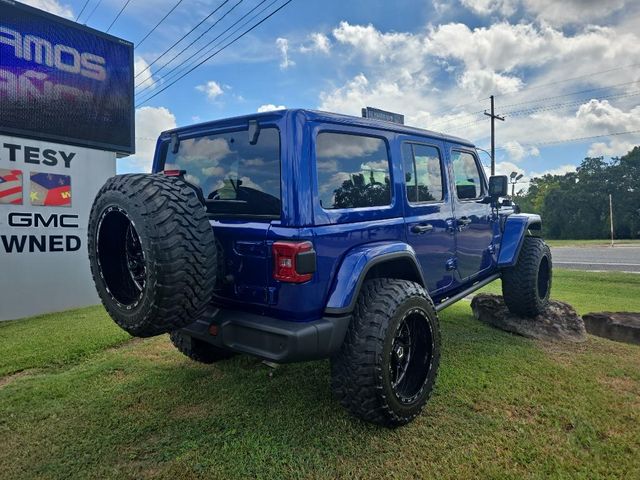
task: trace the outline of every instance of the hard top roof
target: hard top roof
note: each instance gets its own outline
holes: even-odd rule
[[[463,138],[449,135],[439,132],[394,123],[380,120],[307,109],[284,109],[272,111],[257,113],[199,123],[162,132],[162,137],[174,133],[185,133],[191,131],[200,131],[212,128],[217,128],[232,125],[253,119],[258,120],[262,119],[277,120],[289,115],[302,116],[308,121],[315,121],[379,129],[404,134],[430,137],[464,145],[474,147],[473,143]]]

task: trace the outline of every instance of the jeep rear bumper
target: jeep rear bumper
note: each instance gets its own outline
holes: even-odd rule
[[[181,331],[186,334],[218,347],[255,356],[279,363],[287,363],[327,358],[339,349],[344,339],[351,315],[326,317],[311,322],[293,322],[235,310],[212,308],[207,314]]]

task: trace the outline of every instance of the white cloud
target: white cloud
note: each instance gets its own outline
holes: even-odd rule
[[[176,127],[176,120],[174,115],[165,107],[149,107],[147,106],[136,109],[136,152],[135,156],[123,158],[118,161],[118,173],[131,172],[150,172],[157,138],[162,131],[172,129]]]
[[[556,26],[568,24],[582,24],[607,18],[627,5],[631,5],[633,0],[535,0],[459,0],[462,5],[480,16],[497,15],[504,17],[511,17],[520,10],[542,22]]]
[[[295,65],[295,62],[289,58],[289,53],[288,55],[289,47],[288,40],[284,38],[276,38],[276,45],[280,52],[281,58],[280,64],[280,68],[284,70],[290,67]]]
[[[331,46],[331,43],[329,39],[325,34],[321,33],[312,33],[309,37],[309,43],[303,45],[299,48],[300,52],[304,53],[321,52],[319,53],[329,54]]]
[[[145,87],[154,88],[156,85],[156,80],[153,76],[152,72],[147,61],[141,57],[135,55],[134,62],[134,75],[139,76],[135,81],[138,88],[147,88]]]
[[[504,144],[504,149],[509,159],[514,162],[517,163],[524,159],[526,157],[539,156],[539,152],[538,148],[534,147],[525,147],[516,141],[509,141]]]
[[[70,19],[75,19],[72,8],[68,5],[64,5],[60,3],[56,0],[21,0],[25,3],[31,6],[65,18]]]
[[[214,100],[220,96],[224,94],[223,89],[217,82],[213,81],[208,81],[206,84],[200,85],[195,88],[200,91],[205,93],[210,100]]]
[[[592,157],[611,157],[622,156],[626,154],[636,146],[640,145],[640,134],[635,134],[635,141],[626,140],[627,137],[622,138],[618,137],[614,137],[608,142],[597,142],[592,144],[587,152],[587,156]]]
[[[567,173],[575,172],[577,167],[574,165],[568,164],[564,164],[564,165],[539,172],[531,172],[528,177],[532,179],[533,178],[541,177],[548,174],[551,175],[564,175]]]
[[[496,175],[505,175],[509,176],[514,171],[520,174],[526,175],[525,170],[520,166],[508,161],[504,161],[502,162],[496,162]],[[485,171],[488,177],[490,174],[490,168],[485,167]]]
[[[516,77],[500,74],[486,70],[467,70],[458,80],[460,86],[474,96],[480,96],[488,92],[492,92],[495,94],[503,94],[514,93],[521,89],[523,84],[522,80]]]
[[[627,4],[631,5],[633,0],[564,0],[560,1],[556,0],[524,0],[523,2],[526,9],[540,20],[548,23],[552,25],[577,24],[582,24],[593,21],[601,20],[608,17],[621,9]]]
[[[273,104],[266,104],[259,107],[258,106],[257,112],[260,113],[279,110],[283,110],[287,107],[283,105],[277,106]]]
[[[478,14],[483,15],[498,13],[505,16],[511,16],[516,12],[517,8],[518,0],[460,0],[460,3],[464,6]]]
[[[487,99],[473,103],[474,98],[482,99],[497,93],[497,113],[504,113],[499,106],[567,93],[576,90],[611,85],[611,75],[591,75],[595,68],[605,70],[628,64],[630,58],[640,58],[640,39],[633,29],[620,30],[612,27],[586,27],[569,34],[546,25],[497,23],[487,27],[471,29],[460,23],[449,23],[417,33],[381,32],[371,25],[353,25],[342,21],[332,32],[336,42],[331,53],[353,68],[359,68],[361,73],[320,93],[319,108],[358,116],[361,107],[369,105],[404,113],[408,124],[452,133],[484,144],[489,132],[488,121],[481,113],[488,105]],[[568,108],[520,115],[499,123],[499,142],[520,141],[528,144],[603,133],[589,116]],[[616,83],[640,81],[640,74],[634,69],[616,70]],[[520,91],[530,85],[553,83],[549,88]],[[581,81],[562,82],[581,75]],[[453,105],[464,105],[456,108],[446,108]],[[454,82],[442,79],[454,77]]]

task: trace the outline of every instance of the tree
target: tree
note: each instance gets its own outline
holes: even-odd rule
[[[550,238],[580,239],[605,238],[609,235],[609,194],[613,195],[615,238],[640,238],[640,147],[636,147],[623,157],[610,159],[609,163],[601,157],[586,157],[576,171],[561,175],[546,175],[532,180],[528,191],[516,196],[516,201],[524,211],[541,214],[543,218],[543,234]]]

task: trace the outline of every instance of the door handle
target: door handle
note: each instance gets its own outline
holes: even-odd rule
[[[457,223],[461,226],[466,226],[472,223],[472,220],[468,217],[465,216],[463,217],[458,218]]]
[[[421,234],[432,231],[434,227],[430,224],[416,224],[411,227],[411,231],[414,233]]]

